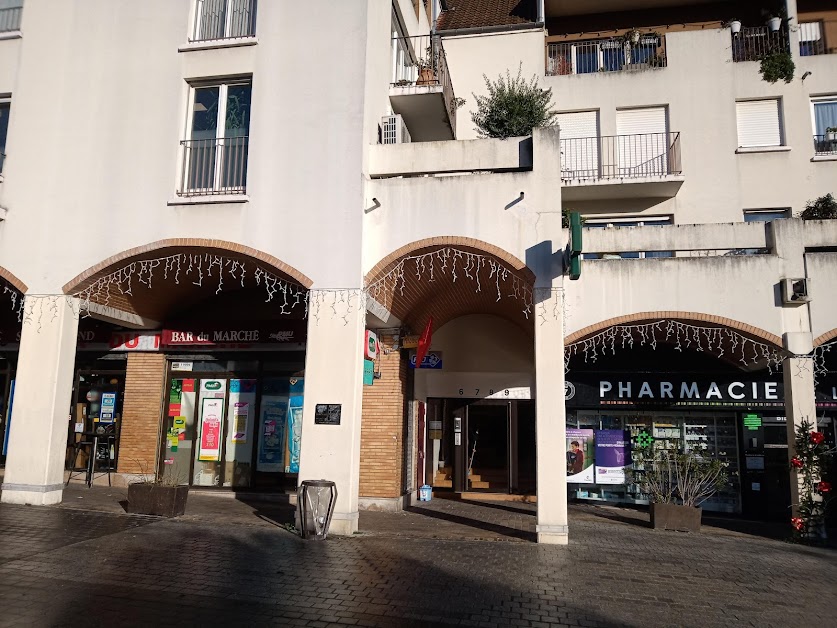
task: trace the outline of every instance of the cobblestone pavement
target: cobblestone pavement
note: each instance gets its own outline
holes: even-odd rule
[[[733,624],[760,626],[833,626],[837,553],[745,535],[665,533],[627,522],[578,515],[572,519],[570,547],[541,546],[530,543],[411,538],[391,533],[374,513],[365,513],[370,531],[352,538],[332,538],[325,542],[305,542],[277,525],[232,525],[223,521],[173,520],[67,509],[0,505],[0,626],[298,625],[421,626],[449,625],[490,626],[727,626]]]

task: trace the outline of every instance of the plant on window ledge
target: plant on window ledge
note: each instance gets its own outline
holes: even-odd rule
[[[790,83],[793,79],[795,70],[795,65],[789,52],[782,50],[775,50],[768,53],[761,58],[760,72],[764,81],[771,83],[775,83],[781,79],[786,83]]]
[[[837,202],[831,193],[825,195],[807,203],[805,208],[798,216],[804,220],[832,220],[837,219]]]
[[[478,109],[472,113],[472,118],[480,137],[497,138],[503,139],[531,135],[533,128],[553,126],[556,120],[557,112],[552,109],[552,90],[539,88],[537,75],[527,82],[521,75],[522,63],[516,77],[512,78],[508,70],[505,77],[501,76],[494,82],[484,75],[488,96],[480,96],[473,94]]]
[[[832,485],[826,474],[830,471],[834,450],[826,446],[824,433],[815,431],[815,427],[809,420],[805,420],[796,428],[795,441],[796,454],[790,461],[791,469],[796,471],[799,479],[799,496],[797,506],[797,515],[791,519],[794,539],[803,542],[813,542],[826,538],[826,516],[833,497]]]

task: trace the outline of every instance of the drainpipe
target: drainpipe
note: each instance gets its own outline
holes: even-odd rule
[[[537,19],[537,23],[544,23],[545,17],[545,11],[544,4],[545,0],[537,0],[537,12],[538,10]]]
[[[431,35],[436,35],[436,25],[439,13],[439,0],[431,0],[431,20],[430,29]]]

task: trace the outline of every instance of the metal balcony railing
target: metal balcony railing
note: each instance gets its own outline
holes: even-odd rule
[[[5,32],[16,31],[20,29],[21,19],[23,10],[22,6],[0,9],[0,32]]]
[[[201,41],[240,38],[255,36],[256,0],[196,0],[195,27],[192,41]]]
[[[813,136],[814,142],[815,155],[837,155],[837,133],[829,133],[825,135],[817,135]]]
[[[665,37],[655,34],[640,34],[634,42],[630,37],[616,37],[592,40],[552,43],[547,44],[547,75],[563,75],[646,70],[668,66],[665,51]]]
[[[454,91],[443,45],[440,37],[426,36],[392,38],[392,70],[391,85],[398,87],[421,86],[441,86],[445,105],[452,127],[456,128],[455,123],[456,109]]]
[[[183,167],[181,188],[177,195],[184,196],[191,196],[246,193],[246,183],[249,136],[187,140],[181,142],[183,149]]]
[[[772,52],[789,52],[789,40],[787,31],[783,28],[773,32],[766,26],[760,27],[742,28],[740,32],[732,34],[732,57],[734,62],[753,61],[758,61]]]
[[[561,158],[562,162],[561,175],[563,180],[583,180],[626,179],[664,176],[681,174],[680,133],[676,132],[592,137],[586,138],[569,138],[560,140]]]
[[[800,56],[812,56],[837,53],[837,48],[828,48],[824,38],[825,28],[825,24],[819,20],[814,22],[801,22],[799,25],[799,38]]]

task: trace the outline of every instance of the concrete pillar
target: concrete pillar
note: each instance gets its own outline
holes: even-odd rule
[[[783,372],[789,461],[795,454],[795,431],[806,419],[816,430],[816,416],[814,370],[814,364],[810,356],[788,358],[784,363]],[[795,470],[790,470],[790,476],[792,516],[797,516],[797,505],[799,501],[800,484],[801,478]]]
[[[565,400],[563,294],[549,288],[535,290],[536,433],[537,471],[537,539],[538,543],[568,544],[568,498],[566,472],[566,417]]]
[[[340,535],[352,535],[358,528],[359,466],[361,432],[363,354],[365,323],[365,309],[358,296],[351,294],[345,297],[348,302],[341,302],[338,293],[311,294],[312,311],[309,315],[305,377],[305,396],[301,442],[299,481],[323,479],[336,482],[338,498],[331,526],[330,533]],[[340,425],[315,424],[315,409],[317,404],[341,404]]]
[[[23,323],[17,369],[15,396],[9,439],[9,447],[2,490],[2,503],[44,505],[61,503],[64,483],[64,466],[67,448],[67,433],[72,391],[78,328],[78,300],[70,297],[39,297],[27,296],[25,302],[26,315]]]

